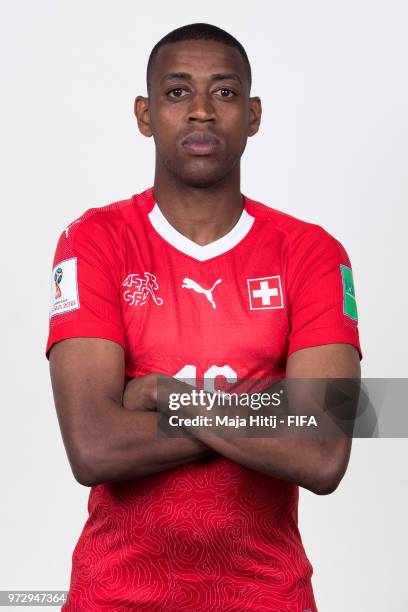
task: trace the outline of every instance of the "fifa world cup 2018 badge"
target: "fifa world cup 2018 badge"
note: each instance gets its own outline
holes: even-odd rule
[[[55,272],[54,276],[55,288],[55,299],[59,299],[62,295],[62,290],[61,292],[60,284],[62,280],[63,275],[63,271],[61,267],[58,267]]]

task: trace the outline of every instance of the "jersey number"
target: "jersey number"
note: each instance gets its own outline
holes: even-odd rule
[[[215,386],[215,381],[216,377],[221,376],[225,378],[229,383],[233,383],[237,381],[237,374],[229,365],[220,366],[212,365],[204,374],[204,390],[213,393],[216,391]],[[173,376],[181,381],[187,379],[190,384],[196,385],[197,379],[197,368],[193,365],[186,365]]]

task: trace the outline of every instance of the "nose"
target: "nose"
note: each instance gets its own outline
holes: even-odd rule
[[[188,113],[188,121],[197,121],[201,122],[214,121],[215,119],[215,113],[214,104],[211,95],[206,92],[197,92],[192,98]]]

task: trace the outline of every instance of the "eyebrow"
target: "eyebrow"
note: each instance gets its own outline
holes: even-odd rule
[[[181,79],[186,80],[192,80],[193,76],[189,73],[183,72],[172,72],[174,73],[169,73],[163,76],[160,81],[160,84],[163,84],[164,82]],[[216,73],[211,75],[211,80],[215,81],[226,80],[234,80],[242,84],[242,81],[239,75],[235,73]]]

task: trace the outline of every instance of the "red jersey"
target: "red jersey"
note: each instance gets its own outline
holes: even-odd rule
[[[349,256],[339,242],[323,229],[245,197],[242,215],[231,232],[202,247],[181,234],[166,220],[154,198],[152,188],[129,199],[88,211],[61,234],[54,260],[47,355],[54,342],[73,337],[101,337],[123,345],[128,379],[157,371],[176,377],[211,379],[221,376],[229,382],[244,378],[284,378],[288,355],[301,348],[332,343],[351,343],[362,357],[357,324],[357,310]],[[298,486],[255,471],[221,456],[197,460],[183,466],[120,483],[100,484],[91,488],[88,505],[89,515],[73,554],[71,581],[65,612],[111,610],[233,612],[242,611],[295,612],[316,611],[311,582],[312,568],[305,553],[297,526]]]

